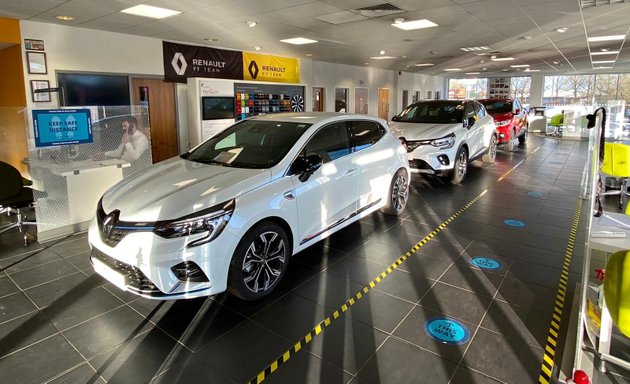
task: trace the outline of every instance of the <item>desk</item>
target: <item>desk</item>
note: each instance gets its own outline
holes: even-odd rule
[[[38,225],[38,239],[42,241],[85,229],[86,224],[93,216],[99,199],[107,189],[123,179],[123,168],[131,166],[126,161],[116,159],[74,161],[70,160],[63,163],[55,163],[45,160],[34,159],[27,162],[33,179],[33,187],[38,190],[47,191],[48,197],[37,199],[36,210]],[[70,227],[60,232],[59,228]]]

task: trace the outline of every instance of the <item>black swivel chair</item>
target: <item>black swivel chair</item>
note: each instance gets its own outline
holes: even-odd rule
[[[3,183],[0,183],[0,206],[3,212],[11,213],[15,212],[17,216],[16,222],[0,227],[0,234],[17,227],[19,231],[24,234],[24,243],[28,246],[28,239],[23,227],[26,225],[35,225],[37,223],[25,220],[25,216],[22,212],[23,208],[29,207],[34,203],[33,189],[24,186],[24,180],[18,170],[9,164],[0,161],[0,179]]]

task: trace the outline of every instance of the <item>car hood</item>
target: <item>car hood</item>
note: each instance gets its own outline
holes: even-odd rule
[[[197,163],[179,158],[174,158],[155,165],[135,176],[121,181],[104,194],[102,202],[106,214],[117,208],[120,212],[119,220],[136,222],[166,220],[178,218],[227,201],[270,182],[271,172],[267,169],[243,169]]]
[[[437,139],[453,133],[457,130],[462,127],[462,123],[444,124],[407,123],[399,122],[390,122],[389,125],[396,137],[404,137],[407,141],[420,140]]]

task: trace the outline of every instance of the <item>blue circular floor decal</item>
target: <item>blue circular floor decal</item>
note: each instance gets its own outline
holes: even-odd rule
[[[526,225],[526,223],[520,220],[512,219],[508,219],[503,222],[506,224],[506,225],[514,227],[525,227]]]
[[[532,191],[528,192],[528,195],[534,197],[543,197],[546,195],[542,192],[535,191]]]
[[[501,263],[493,259],[484,257],[475,257],[469,262],[473,265],[482,269],[492,270],[496,270],[501,269]]]
[[[470,339],[470,333],[466,326],[455,320],[444,317],[436,317],[425,322],[424,326],[425,332],[433,338],[442,343],[449,344],[464,344]]]

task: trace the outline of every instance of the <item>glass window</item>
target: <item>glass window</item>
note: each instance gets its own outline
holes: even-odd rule
[[[353,144],[353,152],[355,152],[367,148],[371,146],[375,143],[382,137],[384,133],[384,129],[377,123],[368,121],[352,121]]]
[[[510,97],[519,99],[523,103],[528,104],[530,101],[531,81],[531,77],[527,76],[521,77],[511,77],[510,82]]]
[[[511,101],[498,100],[494,99],[487,99],[485,100],[481,100],[481,102],[485,107],[488,113],[495,114],[499,114],[508,113],[513,111],[513,105]]]
[[[474,99],[487,98],[488,78],[466,78],[464,79],[449,79],[448,99]]]
[[[475,113],[477,114],[478,118],[482,118],[486,115],[485,110],[485,109],[482,104],[478,103],[474,103],[473,108],[474,106]]]
[[[288,152],[305,131],[309,128],[312,124],[274,121],[245,120],[234,125],[208,140],[192,151],[181,156],[185,159],[196,162],[241,168],[268,168],[277,164]]]
[[[543,104],[548,105],[588,104],[591,104],[594,96],[595,75],[568,75],[566,76],[545,76],[545,84]]]
[[[349,90],[346,88],[336,88],[335,91],[335,112],[339,112],[346,113],[348,110],[347,106],[348,104],[348,98]]]
[[[324,163],[337,159],[350,153],[348,133],[345,123],[335,123],[324,127],[317,132],[308,142],[304,149],[305,156],[316,154],[321,156]]]
[[[595,95],[596,103],[600,103],[605,102],[609,100],[617,100],[617,92],[618,74],[596,74],[595,91]]]

